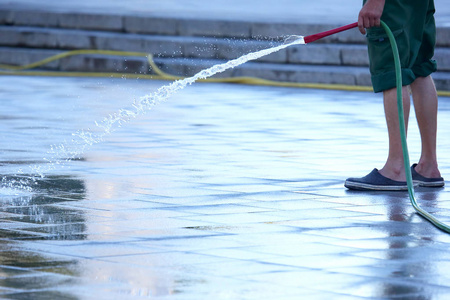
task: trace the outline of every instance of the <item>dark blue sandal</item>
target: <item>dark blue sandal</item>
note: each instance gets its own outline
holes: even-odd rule
[[[416,171],[415,172],[415,168],[418,164],[414,164],[411,166],[411,170],[413,182],[419,186],[426,187],[443,187],[445,183],[443,178],[442,177],[434,178],[428,178],[421,175]]]
[[[361,190],[384,191],[401,191],[408,190],[407,183],[402,181],[396,181],[388,178],[384,176],[379,173],[378,169],[375,168],[372,172],[365,176],[361,178],[348,178],[345,182],[344,186],[349,189],[356,190]]]

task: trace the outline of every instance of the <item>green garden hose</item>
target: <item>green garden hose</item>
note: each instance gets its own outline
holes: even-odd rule
[[[409,196],[411,203],[415,210],[422,216],[438,228],[450,234],[450,226],[446,225],[424,210],[419,206],[415,198],[414,189],[407,146],[405,125],[402,96],[402,81],[400,59],[396,41],[392,32],[388,26],[381,20],[381,25],[384,29],[389,39],[394,57],[396,79],[397,99],[397,104],[400,127],[400,131],[406,178]]]

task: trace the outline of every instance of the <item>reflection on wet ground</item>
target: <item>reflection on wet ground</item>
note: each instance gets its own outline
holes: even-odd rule
[[[449,251],[450,236],[436,229],[413,212],[406,193],[361,193],[344,190],[343,183],[346,177],[363,175],[383,163],[385,151],[385,124],[379,95],[365,93],[211,84],[194,84],[146,114],[127,124],[85,153],[82,158],[56,167],[43,178],[28,176],[29,165],[45,165],[47,153],[51,146],[62,142],[79,129],[88,128],[97,120],[130,104],[134,98],[150,93],[166,82],[95,79],[0,77],[0,137],[0,166],[6,182],[27,178],[32,190],[3,187],[0,191],[0,299],[134,299],[148,297],[158,299],[393,299],[444,299],[450,295]],[[450,222],[450,194],[445,189],[418,189],[416,193],[421,205],[444,221]],[[440,162],[443,176],[450,177],[450,160],[445,151],[449,146],[450,98],[440,98]],[[411,119],[409,142],[412,162],[417,160],[420,151],[417,128]]]

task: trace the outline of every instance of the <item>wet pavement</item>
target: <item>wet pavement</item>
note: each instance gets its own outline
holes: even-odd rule
[[[32,191],[13,188],[0,188],[0,299],[391,299],[447,299],[450,295],[450,235],[443,233],[415,214],[405,192],[350,192],[342,184],[347,177],[364,175],[375,167],[381,167],[386,153],[386,132],[380,96],[370,93],[220,84],[196,83],[123,126],[87,150],[80,159],[57,165],[31,185]],[[71,139],[74,132],[95,126],[94,122],[131,104],[134,99],[152,92],[169,82],[136,80],[15,77],[0,77],[1,169],[10,182],[17,173],[27,174],[33,165],[47,166],[46,158],[51,147]],[[450,224],[450,194],[448,188],[438,189],[416,189],[416,195],[421,206]],[[443,177],[450,177],[449,139],[450,129],[450,98],[440,97],[439,118],[439,155]],[[420,143],[413,112],[410,125],[409,144],[412,163],[418,159]]]

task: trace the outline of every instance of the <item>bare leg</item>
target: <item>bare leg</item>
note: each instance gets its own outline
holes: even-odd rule
[[[441,176],[438,168],[436,150],[437,126],[437,119],[438,101],[435,86],[431,76],[426,77],[419,77],[411,84],[411,88],[417,120],[420,132],[422,145],[422,150],[420,159],[415,169],[420,174],[425,177],[434,178]]]
[[[406,181],[404,162],[402,149],[397,104],[397,93],[395,88],[383,92],[385,115],[388,129],[389,147],[388,158],[383,168],[379,170],[380,174],[388,178],[399,181]],[[407,129],[410,109],[410,96],[407,87],[403,87],[402,91],[403,97],[403,104],[406,130]]]

